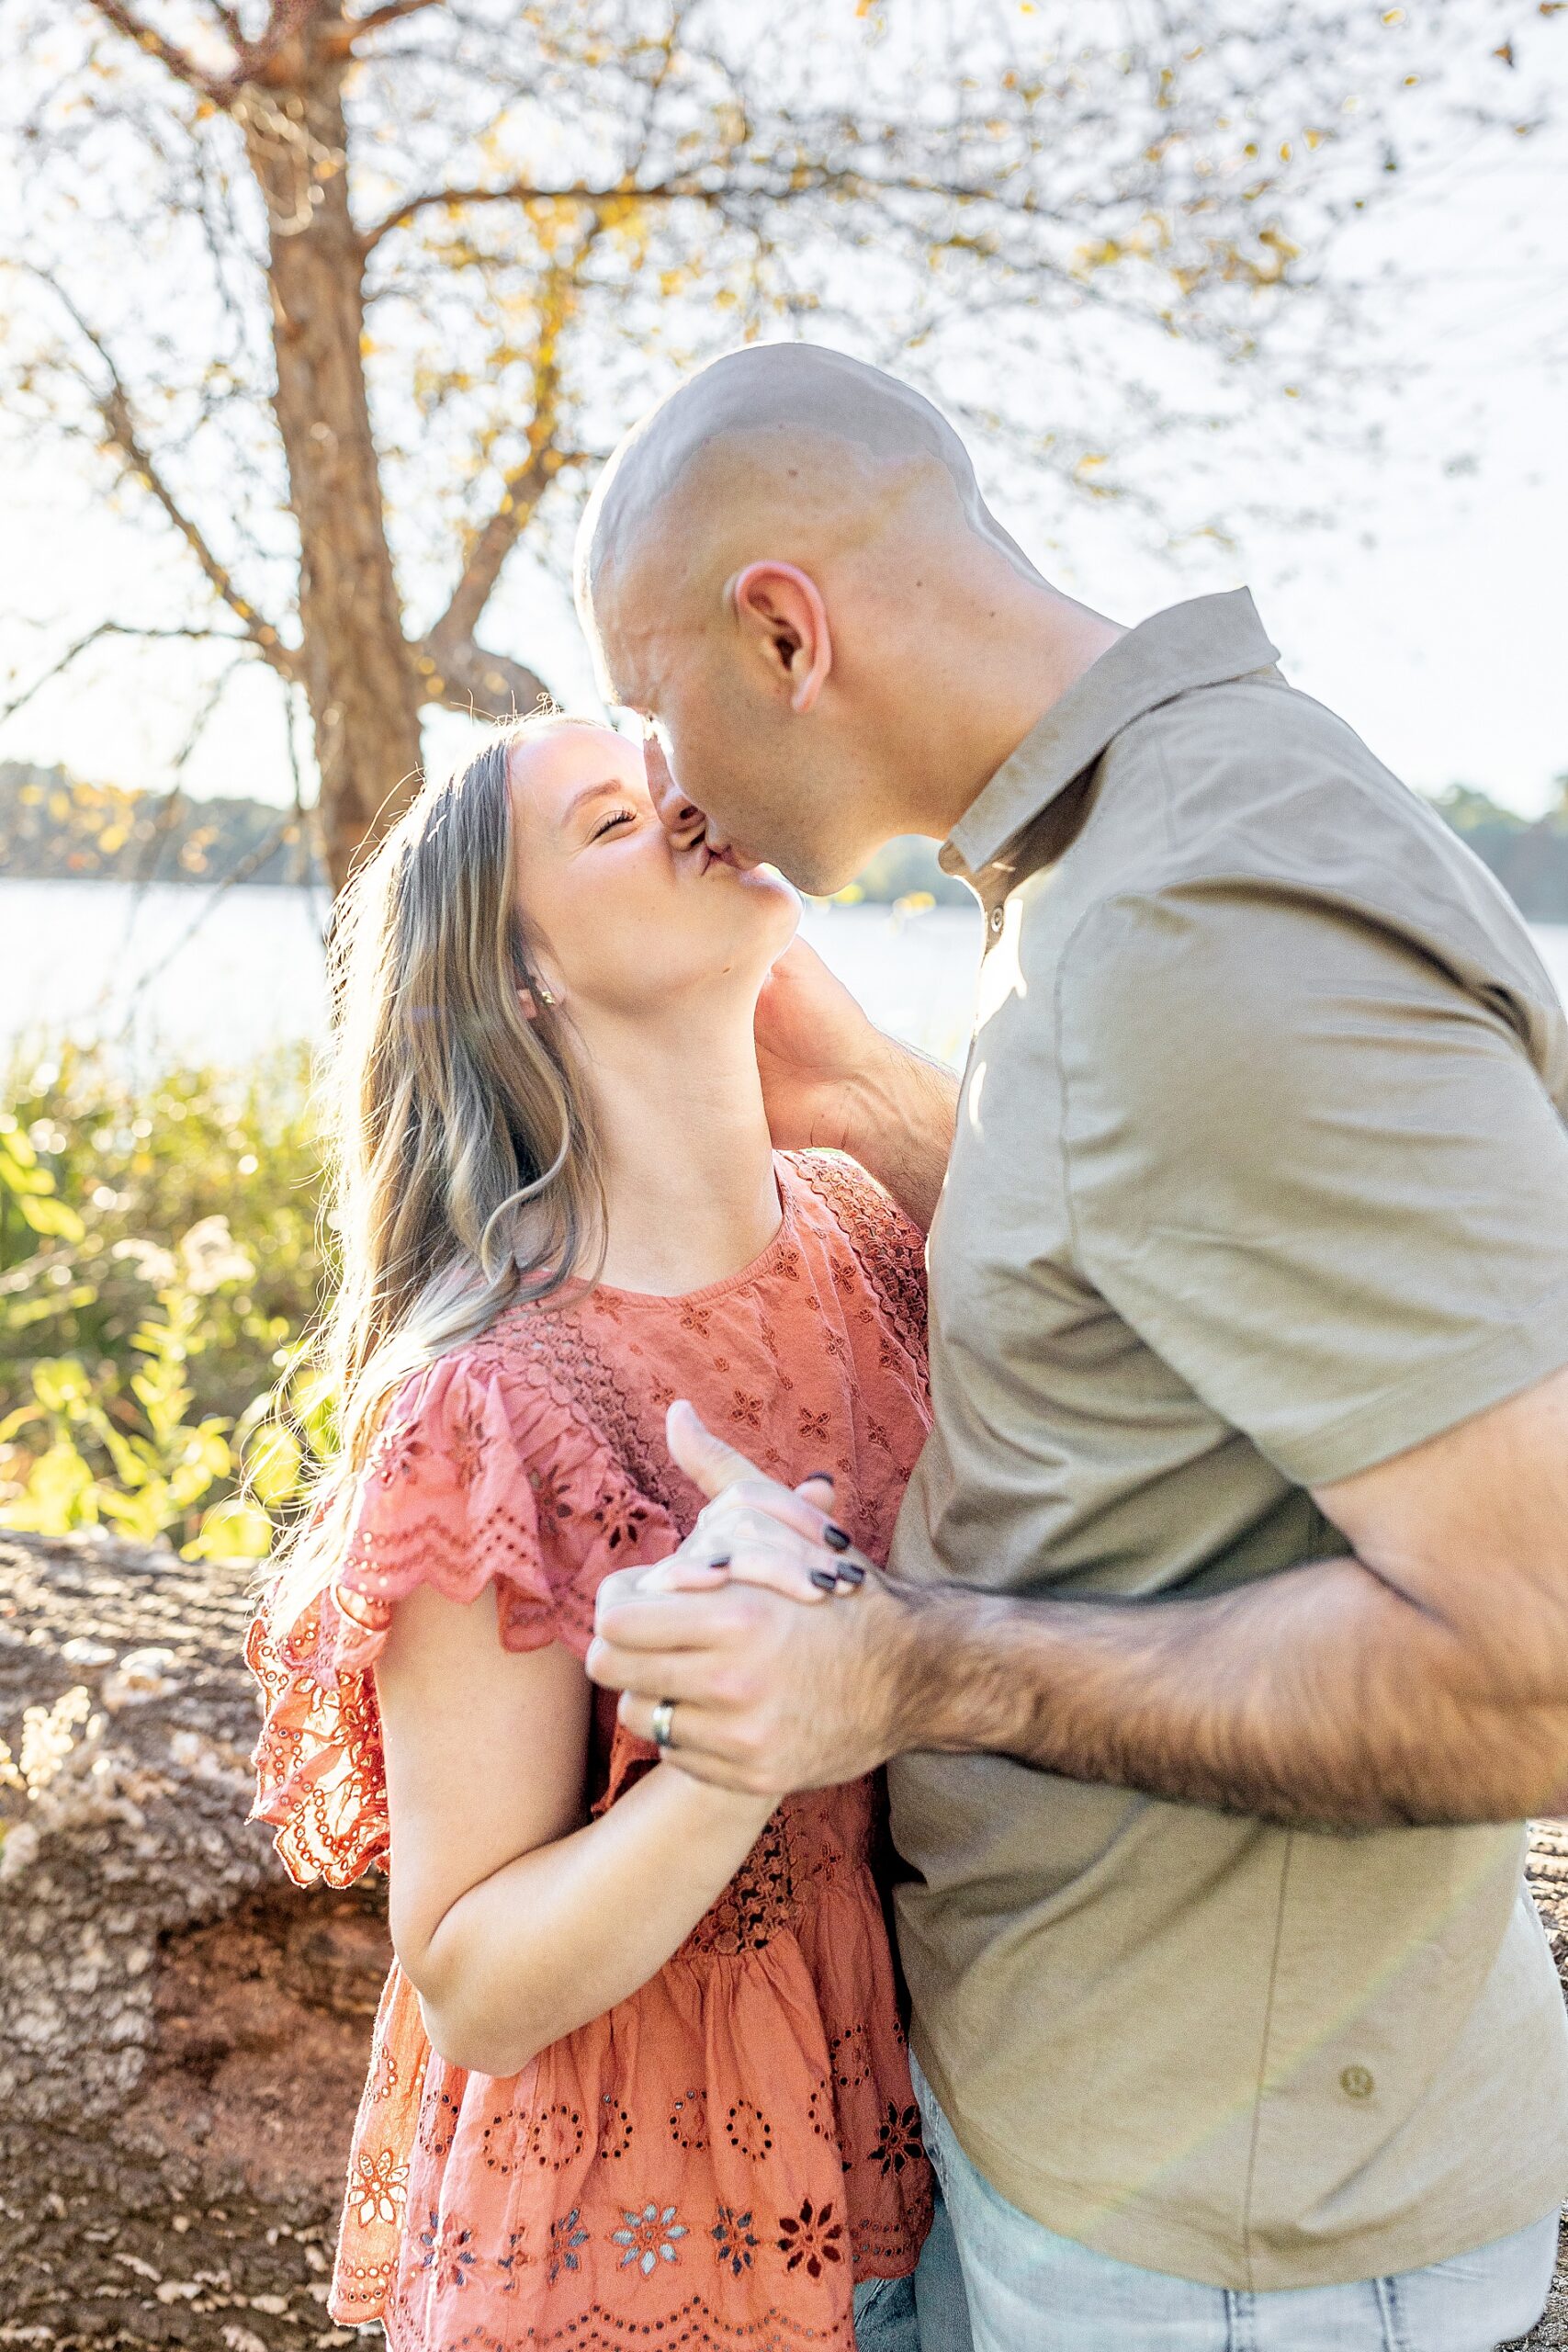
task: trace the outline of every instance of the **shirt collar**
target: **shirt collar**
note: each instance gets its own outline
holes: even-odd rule
[[[1274,665],[1279,655],[1264,631],[1247,589],[1188,600],[1154,616],[1115,641],[1044,715],[980,792],[939,854],[944,870],[975,876],[996,862],[1010,841],[1104,752],[1114,736],[1155,707],[1190,690],[1226,682]]]

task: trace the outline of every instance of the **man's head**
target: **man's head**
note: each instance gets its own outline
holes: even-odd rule
[[[672,775],[667,797],[700,807],[717,842],[775,864],[808,890],[839,888],[883,840],[904,831],[943,831],[987,775],[942,779],[942,714],[966,695],[973,622],[1040,579],[987,509],[963,442],[928,401],[886,374],[818,345],[757,345],[718,360],[682,386],[627,435],[597,484],[579,537],[577,596],[607,697],[646,716],[659,737],[649,770]]]

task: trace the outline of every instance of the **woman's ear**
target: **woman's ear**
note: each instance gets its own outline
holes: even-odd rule
[[[730,603],[744,639],[763,662],[773,684],[786,687],[791,709],[803,715],[814,708],[830,671],[833,657],[826,606],[818,586],[808,574],[792,563],[763,560],[749,565],[735,577],[729,588]]]
[[[523,987],[517,989],[517,998],[520,1008],[525,1019],[533,1021],[537,1020],[539,1009],[532,988]]]

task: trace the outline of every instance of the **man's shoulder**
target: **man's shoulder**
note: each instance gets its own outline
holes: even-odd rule
[[[1187,865],[1199,865],[1223,845],[1227,854],[1247,849],[1254,861],[1306,855],[1336,870],[1371,851],[1386,837],[1420,842],[1441,856],[1468,854],[1434,809],[1389,768],[1344,718],[1270,670],[1180,693],[1143,714],[1111,742],[1101,764],[1100,805],[1109,806],[1124,786],[1161,800],[1164,825],[1145,831],[1150,853]]]
[[[1554,1008],[1557,998],[1516,904],[1436,809],[1385,767],[1344,719],[1269,672],[1179,695],[1128,727],[1105,753],[1093,812],[1064,864],[1057,948],[1079,960],[1114,930],[1123,955],[1147,950],[1163,966],[1175,925],[1190,945],[1202,937],[1214,956],[1228,950],[1257,981],[1270,965],[1284,978],[1295,958],[1360,931],[1387,953],[1437,961],[1467,988],[1506,990]]]

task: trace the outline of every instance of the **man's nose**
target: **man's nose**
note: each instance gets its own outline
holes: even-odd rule
[[[661,822],[673,840],[683,841],[693,836],[705,822],[704,812],[682,794],[671,772],[659,739],[649,736],[644,746],[647,776],[650,797]]]

